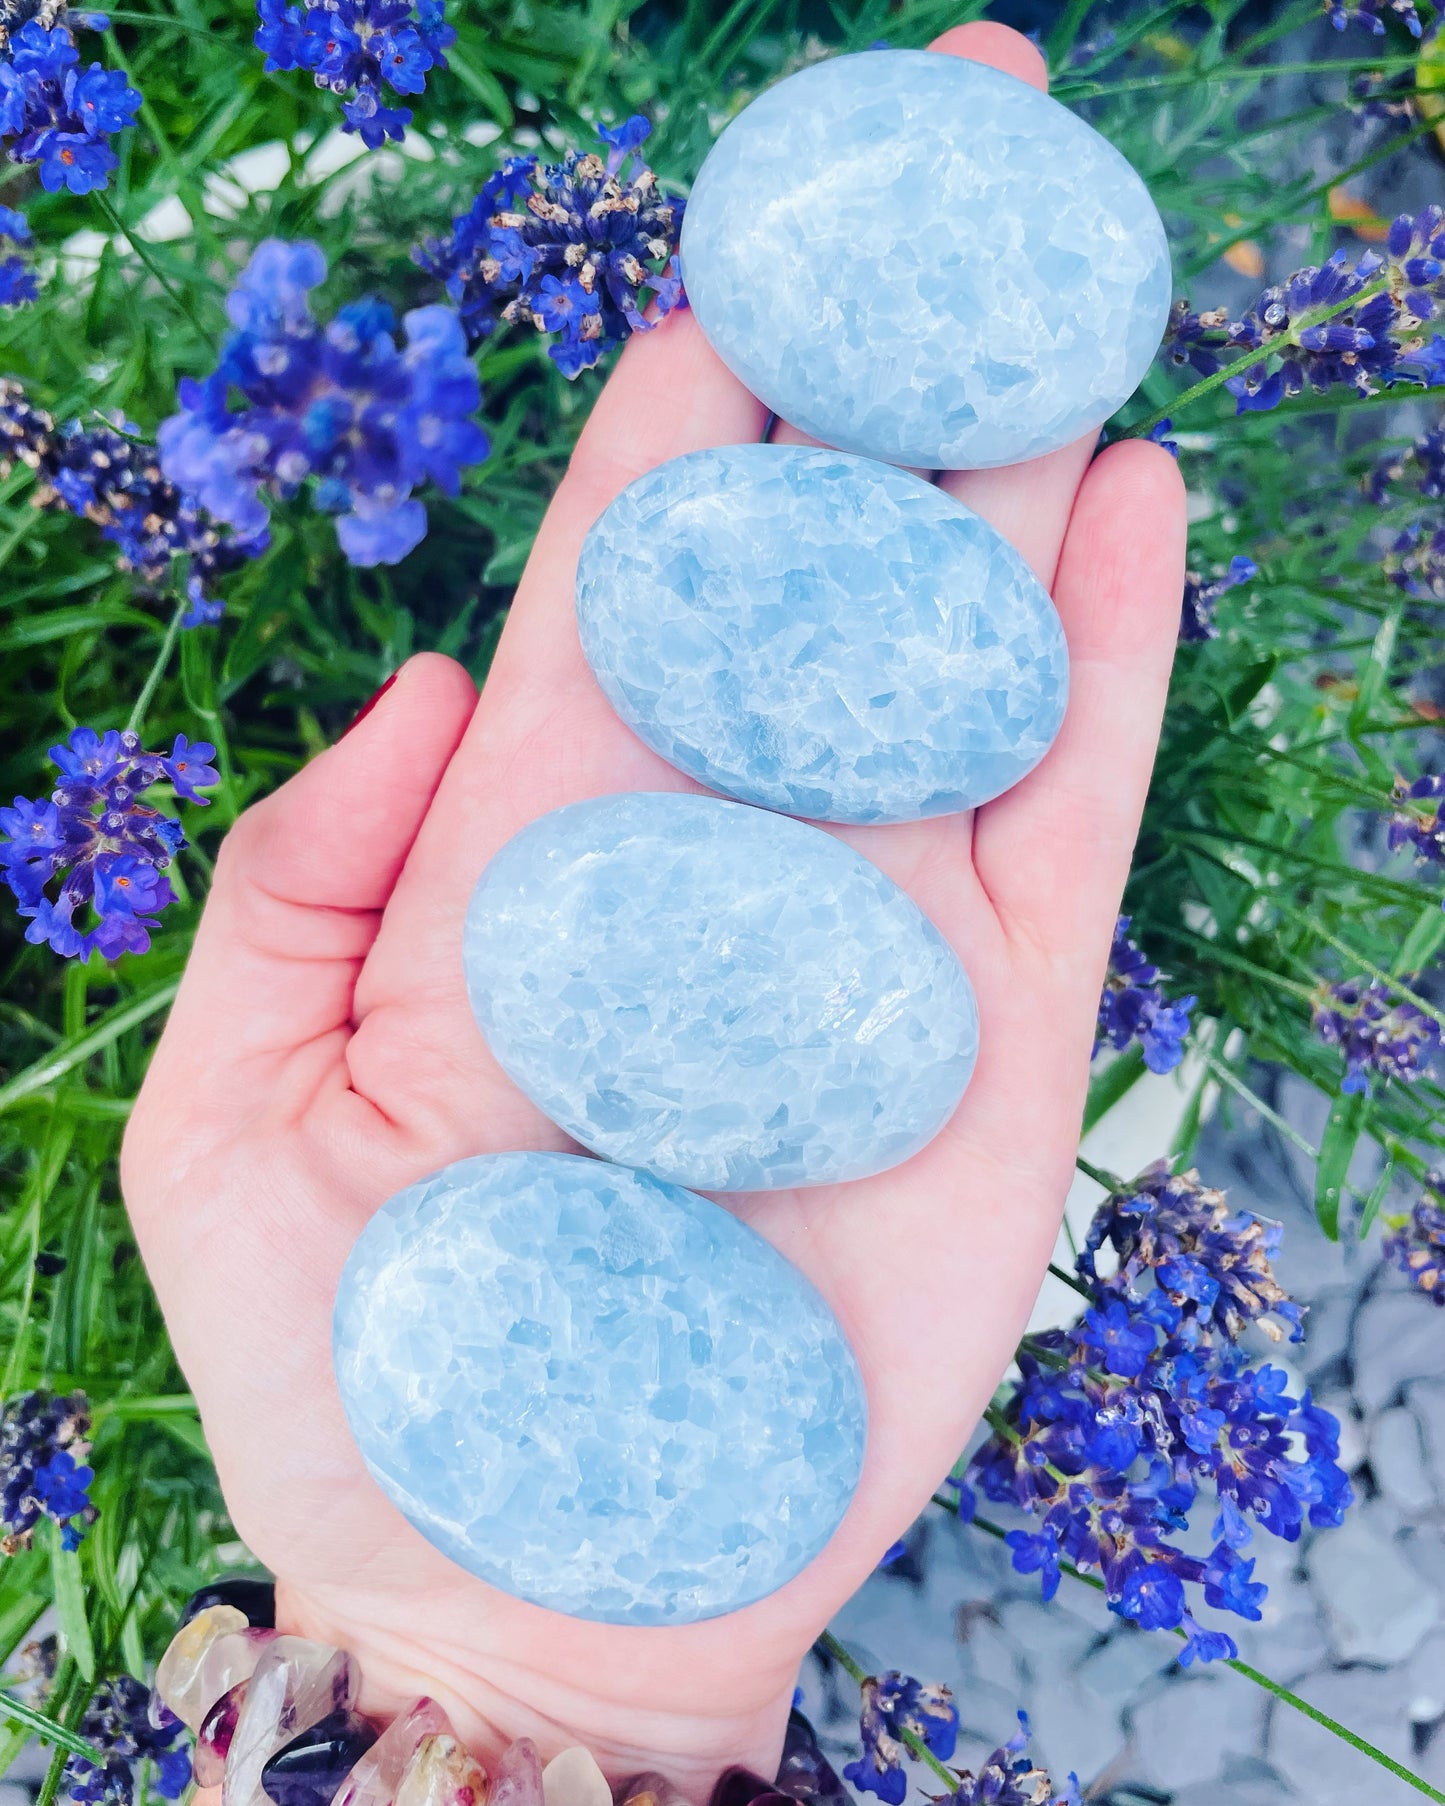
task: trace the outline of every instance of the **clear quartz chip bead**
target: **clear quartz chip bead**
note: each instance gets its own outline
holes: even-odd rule
[[[543,1806],[544,1797],[541,1766],[535,1746],[530,1739],[523,1738],[511,1743],[498,1761],[490,1785],[487,1806]]]
[[[354,1707],[359,1683],[359,1670],[348,1655],[325,1644],[282,1634],[269,1644],[252,1674],[227,1758],[223,1787],[223,1806],[268,1806],[261,1780],[266,1761],[286,1744],[332,1712]]]
[[[591,1753],[584,1746],[572,1746],[562,1751],[548,1763],[541,1776],[545,1806],[612,1806],[612,1796],[610,1787]]]
[[[692,1802],[663,1775],[657,1772],[647,1772],[633,1777],[613,1789],[615,1806],[692,1806]]]
[[[488,1799],[488,1776],[482,1764],[467,1752],[456,1737],[447,1730],[433,1733],[423,1739],[408,1764],[396,1793],[394,1806],[483,1806]]]
[[[359,1759],[337,1794],[332,1806],[394,1806],[404,1774],[422,1743],[429,1737],[452,1730],[444,1709],[429,1697],[421,1697],[391,1723],[368,1752]]]
[[[204,1788],[221,1785],[229,1752],[250,1681],[244,1678],[219,1697],[208,1712],[197,1732],[192,1759],[192,1775],[196,1786]]]
[[[213,1685],[211,1677],[226,1666],[232,1640],[249,1628],[244,1615],[233,1606],[221,1604],[205,1609],[178,1630],[160,1660],[156,1674],[154,1695],[194,1733],[214,1702],[240,1675]]]

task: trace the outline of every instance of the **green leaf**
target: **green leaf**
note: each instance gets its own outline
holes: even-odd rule
[[[1380,1176],[1364,1204],[1359,1225],[1359,1238],[1363,1241],[1377,1218],[1390,1188],[1395,1172],[1395,1158],[1392,1153],[1386,1160]]]
[[[1321,1142],[1316,1177],[1315,1206],[1321,1227],[1332,1242],[1339,1239],[1340,1209],[1347,1173],[1370,1108],[1370,1100],[1365,1093],[1341,1094],[1335,1099]]]
[[[95,1648],[86,1608],[85,1593],[79,1550],[65,1550],[62,1546],[60,1528],[51,1521],[48,1526],[51,1543],[52,1571],[55,1599],[65,1646],[86,1682],[93,1681],[96,1673]]]
[[[100,1019],[88,1033],[63,1045],[54,1052],[19,1073],[0,1089],[0,1111],[7,1109],[83,1064],[130,1029],[169,1006],[179,987],[179,978],[173,978],[130,1000]]]
[[[1090,1082],[1080,1133],[1086,1135],[1146,1072],[1142,1049],[1136,1041],[1107,1064]]]
[[[1392,975],[1407,975],[1419,972],[1427,966],[1445,941],[1445,908],[1432,901],[1423,907],[1418,917],[1406,936],[1390,968]]]

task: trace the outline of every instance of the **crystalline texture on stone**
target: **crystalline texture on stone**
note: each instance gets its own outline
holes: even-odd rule
[[[860,1474],[866,1415],[857,1366],[825,1301],[768,1243],[723,1208],[677,1187],[576,1155],[521,1153],[463,1160],[398,1194],[368,1222],[343,1269],[334,1316],[334,1359],[341,1400],[362,1454],[383,1491],[423,1535],[460,1565],[508,1594],[586,1619],[643,1625],[680,1624],[736,1609],[782,1586],[820,1551],[842,1518]],[[526,1773],[501,1767],[488,1806],[528,1806]]]
[[[221,1785],[227,1760],[249,1684],[249,1680],[241,1680],[220,1696],[210,1708],[197,1732],[192,1758],[192,1775],[196,1786],[203,1788]]]
[[[921,1149],[950,1117],[971,1074],[977,1046],[977,1014],[971,985],[954,952],[912,901],[876,868],[831,834],[797,821],[706,796],[638,793],[599,798],[557,810],[524,829],[496,854],[475,889],[463,936],[466,976],[473,1008],[496,1060],[555,1124],[608,1159],[704,1190],[758,1190],[857,1178],[888,1169]]]
[[[157,1665],[154,1695],[194,1733],[211,1705],[230,1682],[217,1686],[210,1685],[207,1662],[215,1648],[231,1635],[248,1629],[247,1620],[240,1611],[226,1604],[216,1604],[189,1619],[178,1629]]]
[[[577,611],[582,648],[608,700],[638,737],[685,774],[742,801],[817,819],[854,823],[906,821],[975,807],[1011,788],[1043,757],[1061,724],[1067,693],[1067,649],[1054,605],[1021,555],[991,526],[939,488],[896,468],[816,448],[751,443],[696,451],[645,473],[618,496],[589,531],[577,570]]]
[[[584,1746],[576,1745],[563,1750],[547,1764],[542,1775],[545,1806],[613,1806],[612,1792],[596,1760]]]
[[[448,1730],[430,1734],[424,1738],[405,1769],[396,1794],[395,1806],[482,1806],[488,1797],[487,1774],[482,1764],[465,1750],[458,1739]]]
[[[693,311],[714,349],[755,395],[789,422],[839,449],[930,469],[992,467],[1037,457],[1097,428],[1128,398],[1153,359],[1167,320],[1172,283],[1164,230],[1143,182],[1117,151],[1070,111],[1020,80],[963,58],[922,51],[880,50],[828,59],[801,70],[760,95],[726,128],[706,160],[688,202],[681,240],[682,272]]]
[[[496,1763],[489,1785],[487,1806],[543,1806],[541,1766],[536,1748],[531,1739],[521,1738],[510,1744]]]
[[[614,1806],[693,1806],[692,1801],[666,1777],[659,1772],[649,1771],[633,1777],[613,1789]]]
[[[357,1761],[335,1798],[335,1806],[393,1806],[402,1777],[423,1741],[436,1734],[450,1732],[451,1724],[443,1708],[431,1698],[421,1697],[390,1723],[371,1747]]]
[[[377,1733],[364,1718],[344,1707],[330,1713],[279,1749],[264,1765],[261,1781],[264,1793],[275,1806],[329,1806],[354,1765],[377,1740]]]
[[[354,1707],[358,1682],[356,1667],[345,1653],[306,1639],[282,1634],[269,1642],[251,1677],[232,1738],[223,1781],[223,1806],[269,1806],[261,1783],[264,1766],[276,1752],[330,1713]]]

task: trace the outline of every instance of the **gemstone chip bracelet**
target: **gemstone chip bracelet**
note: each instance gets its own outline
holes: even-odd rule
[[[202,1589],[191,1600],[157,1670],[149,1711],[158,1729],[179,1719],[194,1734],[193,1777],[197,1787],[225,1786],[225,1806],[694,1806],[660,1773],[645,1773],[611,1785],[590,1752],[579,1745],[564,1749],[544,1765],[531,1739],[510,1743],[489,1770],[463,1747],[440,1704],[423,1696],[383,1728],[356,1710],[361,1670],[351,1655],[322,1643],[276,1631],[273,1585],[261,1580],[230,1579]],[[821,1751],[810,1723],[795,1709],[789,1719],[778,1776],[772,1783],[736,1764],[720,1775],[706,1806],[850,1806],[847,1791]]]

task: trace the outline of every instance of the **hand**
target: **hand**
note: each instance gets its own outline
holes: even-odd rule
[[[957,948],[977,986],[983,1029],[976,1077],[950,1126],[909,1163],[866,1183],[726,1200],[820,1286],[856,1349],[869,1391],[871,1426],[864,1479],[844,1525],[814,1565],[774,1596],[732,1616],[679,1629],[641,1630],[576,1622],[509,1599],[462,1573],[411,1529],[370,1480],[348,1433],[332,1378],[328,1330],[338,1274],[357,1233],[385,1198],[427,1172],[468,1154],[568,1145],[493,1064],[468,1011],[459,956],[463,910],[479,872],[510,835],[551,808],[604,792],[691,787],[616,721],[582,660],[572,613],[574,564],[586,529],[628,480],[699,447],[757,440],[766,414],[715,358],[686,312],[627,346],[545,520],[480,702],[462,668],[437,656],[416,657],[357,728],[241,819],[224,845],[192,959],[125,1139],[122,1177],[141,1246],[196,1399],[238,1533],[277,1577],[281,1624],[356,1652],[363,1668],[365,1709],[391,1713],[423,1691],[438,1697],[480,1754],[528,1734],[548,1753],[585,1742],[613,1776],[659,1766],[697,1800],[730,1760],[772,1773],[796,1672],[809,1643],[921,1509],[964,1445],[1021,1334],[1054,1239],[1073,1164],[1102,974],[1156,744],[1181,602],[1184,527],[1183,490],[1170,457],[1152,444],[1074,445],[1022,468],[943,476],[942,484],[1012,538],[1056,596],[1072,652],[1072,696],[1059,742],[1029,779],[973,816],[846,832],[845,838],[907,889]],[[1042,86],[1043,62],[1025,39],[1001,27],[975,23],[947,33],[933,48],[987,61]]]

